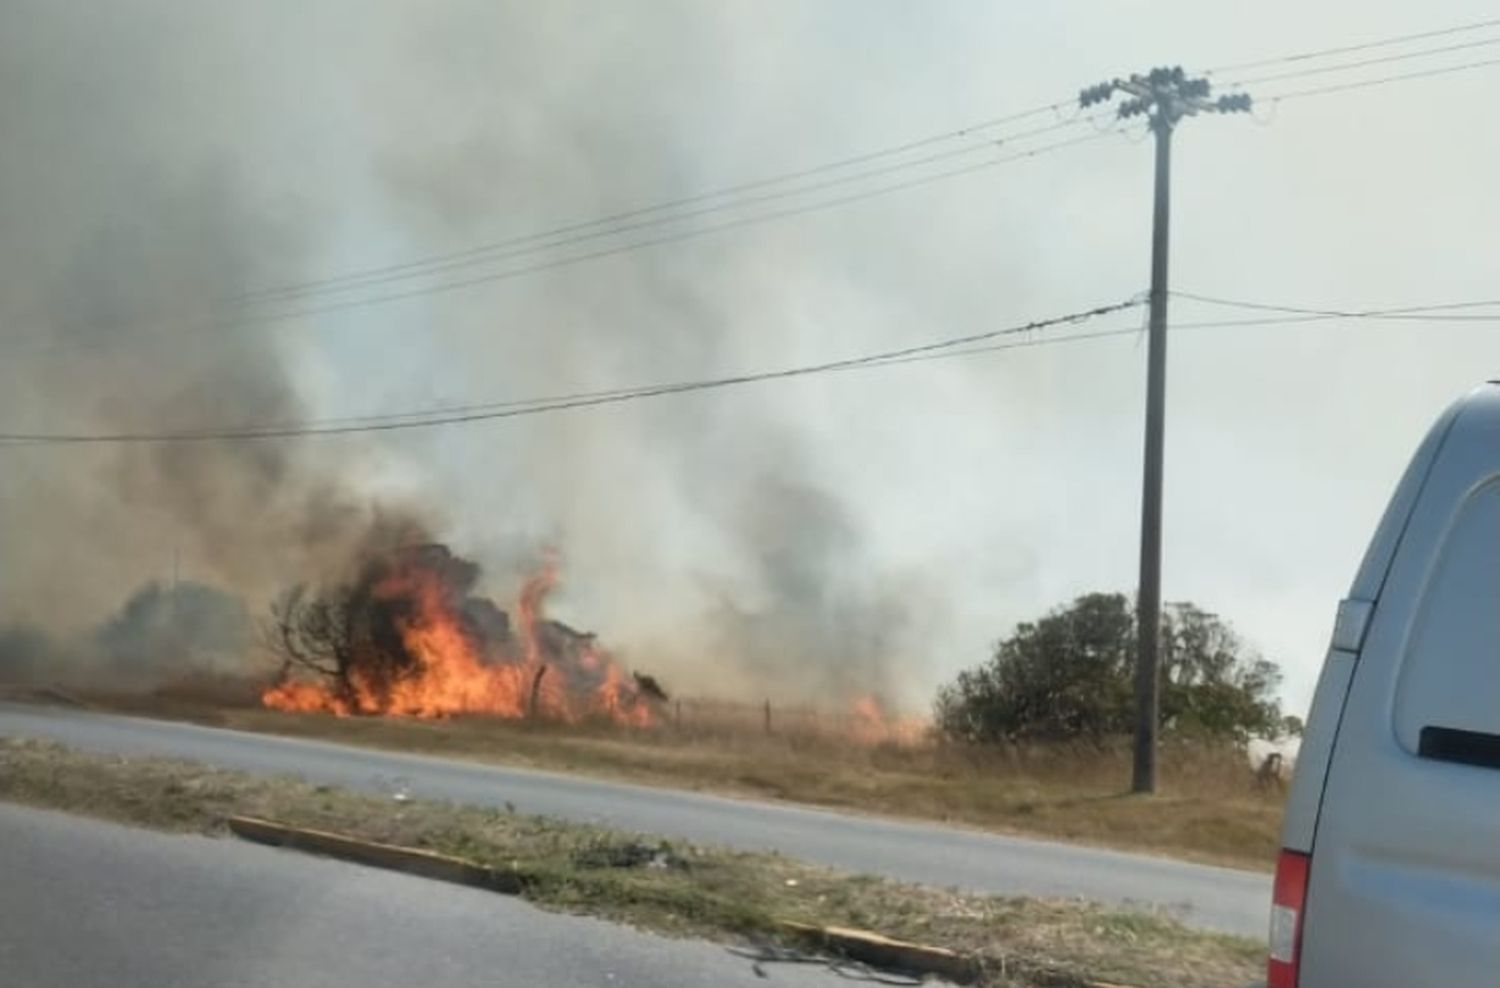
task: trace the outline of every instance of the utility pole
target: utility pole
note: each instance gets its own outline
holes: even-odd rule
[[[1167,323],[1171,147],[1172,134],[1179,120],[1203,112],[1247,112],[1251,106],[1249,94],[1228,94],[1211,101],[1208,79],[1188,78],[1181,67],[1152,69],[1148,74],[1113,80],[1086,88],[1079,95],[1081,109],[1110,100],[1117,91],[1129,96],[1117,106],[1120,119],[1145,115],[1154,134],[1155,158],[1148,359],[1139,582],[1137,600],[1137,648],[1135,674],[1136,714],[1132,768],[1132,792],[1155,793],[1159,697],[1162,511]]]

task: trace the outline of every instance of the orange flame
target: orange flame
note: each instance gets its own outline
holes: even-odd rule
[[[865,744],[895,743],[900,744],[914,744],[921,740],[927,729],[927,723],[920,717],[891,715],[875,696],[867,695],[855,699],[850,712],[850,731],[855,740]]]
[[[589,636],[544,619],[544,599],[559,581],[556,560],[549,555],[540,572],[525,583],[518,598],[515,640],[504,648],[477,635],[438,569],[409,560],[399,563],[370,589],[376,606],[389,606],[393,624],[412,666],[389,683],[379,684],[356,661],[341,684],[289,680],[264,690],[261,701],[270,708],[294,712],[324,712],[336,715],[383,714],[430,718],[461,714],[482,714],[515,719],[532,715],[571,722],[599,716],[632,726],[651,726],[657,714],[617,662]]]
[[[290,680],[262,691],[261,701],[265,706],[289,712],[326,712],[341,716],[349,716],[352,712],[348,704],[332,694],[327,688],[319,684]]]

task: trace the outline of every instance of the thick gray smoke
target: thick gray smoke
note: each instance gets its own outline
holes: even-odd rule
[[[304,274],[319,217],[315,208],[280,200],[252,177],[262,122],[275,107],[248,72],[236,72],[246,40],[231,17],[179,5],[125,4],[85,10],[71,5],[8,3],[0,54],[0,125],[9,136],[0,155],[0,320],[4,328],[0,420],[9,432],[153,432],[295,420],[308,414],[278,337],[263,326],[233,326],[238,311],[225,303],[249,289]],[[334,557],[367,520],[353,449],[276,443],[181,443],[113,446],[6,446],[0,480],[0,523],[6,535],[0,580],[7,616],[69,631],[96,623],[144,581],[167,577],[174,567],[254,599],[293,575]]]
[[[773,477],[752,488],[741,530],[735,533],[761,588],[755,596],[727,594],[714,620],[720,637],[718,653],[738,658],[741,672],[753,674],[760,691],[794,697],[811,689],[814,697],[841,698],[864,695],[896,696],[899,681],[892,674],[911,647],[915,621],[911,600],[901,593],[894,580],[874,569],[863,539],[841,502],[827,492]]]
[[[438,250],[557,221],[559,203],[584,216],[612,211],[681,187],[697,143],[679,120],[650,114],[665,81],[601,32],[572,32],[571,17],[529,4],[524,15],[462,5],[431,18],[410,7],[359,15],[360,27],[331,48],[317,22],[268,43],[292,10],[132,2],[83,11],[72,5],[10,2],[0,49],[0,323],[4,326],[0,420],[7,431],[146,432],[303,420],[330,405],[355,412],[465,397],[521,395],[693,375],[774,357],[780,347],[756,323],[785,316],[797,303],[767,294],[776,279],[753,254],[718,262],[635,254],[597,267],[583,282],[536,277],[496,297],[461,295],[325,318],[242,321],[275,309],[234,301],[258,287],[296,282],[377,257],[348,250],[348,229],[379,228],[393,256]],[[482,436],[419,435],[388,440],[4,447],[0,491],[2,618],[63,636],[93,627],[90,648],[116,668],[177,670],[183,657],[249,648],[245,622],[276,589],[338,564],[369,526],[385,474],[399,475],[400,502],[500,578],[530,563],[544,544],[561,550],[572,589],[560,604],[636,663],[688,688],[833,699],[895,688],[887,671],[913,627],[901,594],[876,572],[861,520],[845,506],[827,464],[814,465],[798,415],[733,398],[723,403],[630,408],[599,416],[537,420]],[[662,44],[684,44],[701,72],[733,20],[666,18]],[[361,99],[349,106],[302,104],[300,88],[326,59],[338,93],[358,82]],[[35,674],[42,632],[15,630],[3,648]],[[238,610],[206,587],[168,596],[160,587],[175,569],[243,599]],[[348,143],[319,139],[305,156],[295,137],[347,131]],[[319,170],[331,147],[343,154],[336,171]]]

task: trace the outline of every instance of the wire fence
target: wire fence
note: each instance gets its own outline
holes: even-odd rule
[[[911,715],[892,713],[872,697],[861,699],[841,708],[774,701],[768,698],[755,701],[700,697],[678,697],[663,705],[662,727],[685,736],[751,737],[755,736],[880,744],[919,745],[930,740],[926,719]]]

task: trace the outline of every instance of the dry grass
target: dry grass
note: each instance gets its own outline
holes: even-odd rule
[[[387,842],[430,849],[505,868],[520,878],[524,896],[546,908],[584,912],[676,935],[775,940],[777,919],[857,927],[981,956],[987,985],[1081,986],[1093,980],[1190,988],[1237,988],[1257,976],[1263,947],[1251,940],[1192,931],[1163,916],[1109,910],[1073,901],[1045,901],[972,895],[837,873],[774,855],[731,852],[501,811],[364,795],[288,779],[266,779],[173,760],[88,755],[42,742],[0,740],[0,798],[174,831],[220,833],[227,815],[246,814]]]
[[[1162,794],[1145,798],[1128,794],[1129,754],[1126,745],[981,748],[938,744],[928,739],[876,742],[856,740],[846,716],[773,709],[771,733],[766,733],[760,705],[685,700],[680,723],[669,706],[659,730],[626,730],[605,724],[563,725],[471,717],[436,721],[287,714],[259,708],[253,691],[234,681],[199,681],[146,694],[84,694],[89,703],[103,708],[253,731],[322,739],[743,796],[778,799],[1159,853],[1200,861],[1266,870],[1274,863],[1282,806],[1282,793],[1259,790],[1244,756],[1228,746],[1167,745],[1162,752]]]

